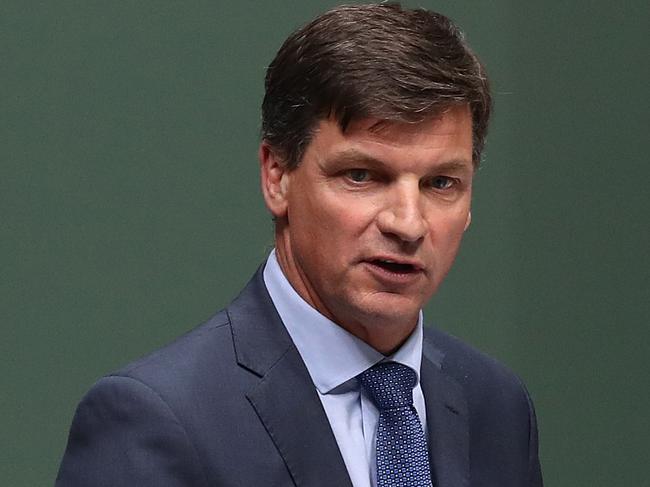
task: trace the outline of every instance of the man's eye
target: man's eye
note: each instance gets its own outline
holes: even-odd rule
[[[438,177],[431,178],[429,182],[429,186],[434,189],[441,190],[449,189],[454,185],[455,181],[454,179],[449,177],[443,176],[436,176]]]
[[[358,183],[367,182],[370,178],[370,174],[368,170],[364,169],[352,169],[345,172],[346,176],[352,181]]]

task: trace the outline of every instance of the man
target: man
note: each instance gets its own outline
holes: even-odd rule
[[[496,362],[442,332],[423,329],[421,309],[449,270],[471,217],[472,177],[480,159],[491,103],[485,72],[455,26],[442,15],[383,4],[340,7],[323,15],[290,36],[268,68],[263,113],[263,138],[259,152],[263,196],[275,222],[275,250],[235,301],[198,328],[164,348],[99,381],[78,406],[56,485],[275,486],[484,486],[541,486],[535,415],[522,383]]]

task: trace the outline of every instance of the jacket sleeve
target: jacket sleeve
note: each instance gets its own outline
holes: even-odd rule
[[[183,427],[165,401],[152,389],[138,380],[123,376],[108,376],[97,382],[80,403],[74,417],[65,451],[56,481],[56,487],[97,486],[167,486],[171,487],[190,486],[206,486],[207,482],[198,457]]]

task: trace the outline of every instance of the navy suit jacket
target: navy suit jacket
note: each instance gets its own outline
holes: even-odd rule
[[[314,386],[306,368],[274,308],[259,272],[230,306],[172,344],[98,381],[78,405],[56,483],[58,487],[87,486],[169,486],[272,487],[277,486],[322,487],[351,487],[347,471]],[[500,364],[444,333],[426,328],[420,381],[425,398],[432,479],[436,487],[537,487],[542,485],[537,448],[537,430],[533,408],[523,384]]]

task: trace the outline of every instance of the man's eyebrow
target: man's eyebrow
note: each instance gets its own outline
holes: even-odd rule
[[[475,166],[471,160],[457,159],[453,159],[448,161],[442,162],[436,165],[436,170],[441,171],[469,171],[473,173],[475,170]]]
[[[333,154],[324,161],[329,164],[338,165],[362,164],[373,167],[391,169],[392,165],[387,161],[381,160],[359,151],[355,149],[346,149],[346,150]],[[474,172],[475,166],[471,160],[459,159],[453,159],[435,164],[435,171],[469,171]]]
[[[390,167],[390,165],[386,162],[354,149],[346,149],[346,150],[339,152],[333,154],[324,161],[327,163],[339,165],[354,164],[364,164],[374,166],[383,166]]]

